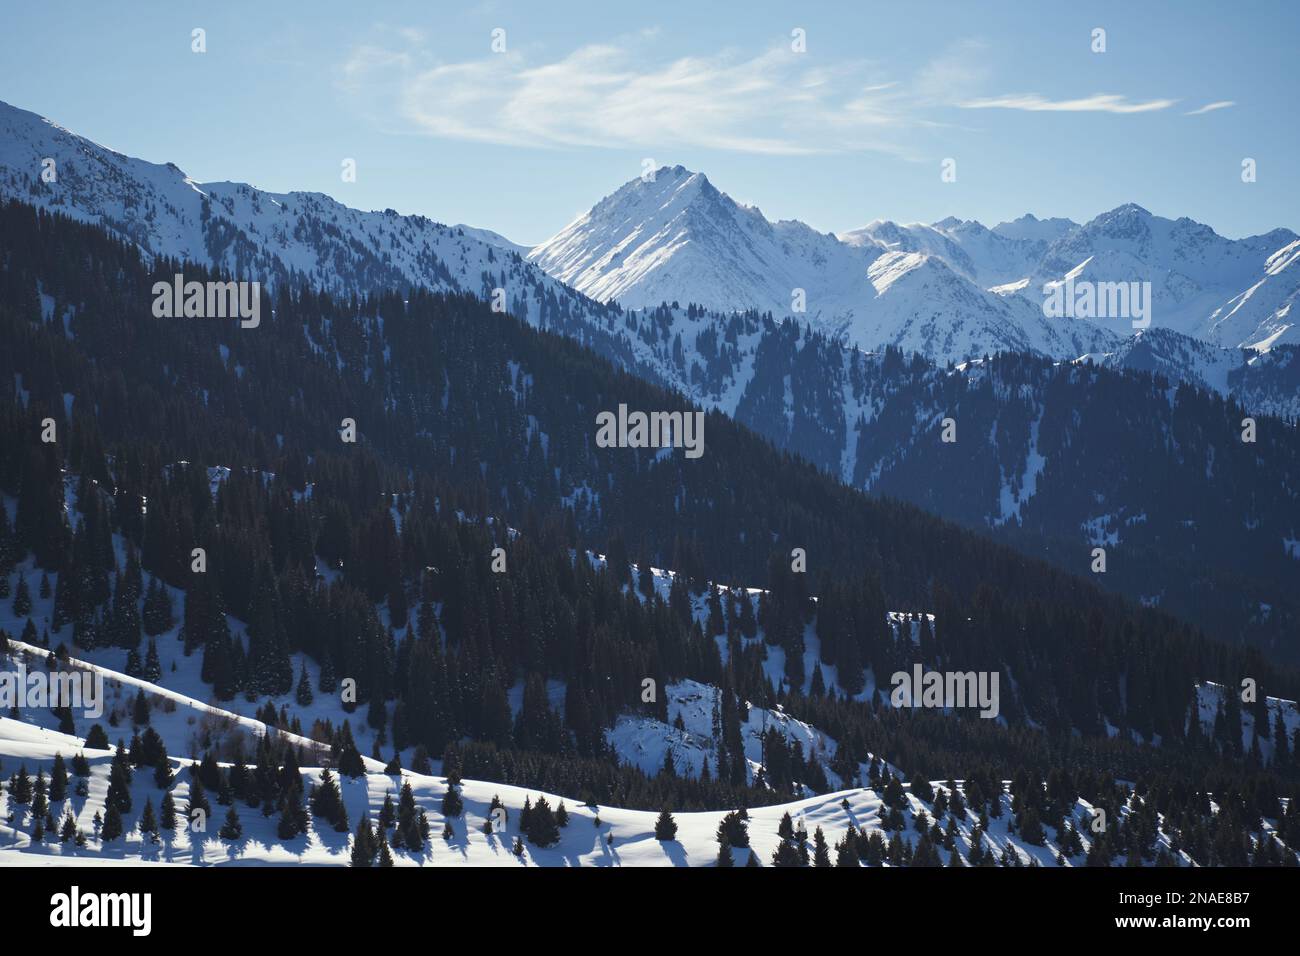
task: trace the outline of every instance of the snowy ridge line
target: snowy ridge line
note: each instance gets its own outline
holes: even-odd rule
[[[397,778],[373,770],[358,779],[337,778],[348,820],[354,824],[365,814],[375,822],[386,796],[396,797],[400,785],[410,784],[417,809],[425,811],[434,835],[420,851],[392,850],[395,866],[713,866],[718,858],[716,832],[728,810],[675,813],[676,839],[660,843],[654,836],[657,813],[583,804],[537,789],[465,779],[460,785],[464,814],[445,817],[439,807],[447,788],[447,778],[404,771]],[[275,837],[275,821],[236,799],[233,805],[244,832],[236,840],[220,839],[212,825],[201,836],[179,826],[152,843],[133,825],[146,800],[156,804],[163,794],[138,770],[130,787],[133,809],[124,819],[124,837],[103,842],[95,832],[93,817],[104,812],[111,752],[86,751],[90,769],[86,798],[71,797],[51,803],[51,813],[61,820],[69,811],[87,839],[86,847],[49,841],[35,845],[22,827],[0,822],[0,866],[47,865],[349,865],[352,838],[312,819],[305,834],[283,841]],[[864,833],[882,833],[891,811],[880,792],[863,787],[747,810],[750,848],[732,847],[732,865],[768,865],[779,844],[778,825],[786,814],[811,836],[820,827],[828,844],[837,844],[851,826]],[[48,771],[56,753],[75,752],[79,739],[0,717],[0,754],[9,768],[16,759],[29,775]],[[1040,846],[1021,839],[1011,831],[1011,796],[1003,793],[999,813],[979,840],[983,853],[1033,866],[1082,865],[1078,853],[1060,863],[1058,842],[1045,836]],[[514,855],[513,838],[520,836],[519,817],[525,801],[534,802],[543,795],[553,809],[564,803],[569,819],[554,846],[540,847],[524,840],[522,856]],[[931,820],[932,808],[900,782],[901,804],[896,804],[903,827],[896,836],[914,848],[919,842],[916,821],[923,812]],[[964,859],[971,853],[979,821],[968,807],[958,823],[953,813],[953,850]],[[1080,798],[1068,817],[1086,853],[1093,806]],[[506,831],[488,834],[482,829],[496,797],[507,810]],[[169,789],[178,808],[186,805],[191,791],[189,773],[179,772]],[[1172,853],[1168,838],[1162,832],[1155,842],[1178,865],[1192,865],[1185,852]],[[300,768],[305,793],[319,780],[322,768]],[[4,795],[3,810],[30,815]],[[938,780],[930,785],[936,792],[948,785]],[[451,832],[440,840],[437,834],[450,824]],[[185,763],[172,758],[175,770]]]
[[[130,687],[173,702],[199,714],[216,718],[260,736],[271,734],[305,749],[310,753],[329,748],[327,744],[206,703],[145,679],[131,676],[91,662],[69,656],[65,662],[60,661],[60,665],[75,670],[101,675],[107,685],[110,681],[120,687]],[[9,641],[11,657],[27,652],[43,665],[45,658],[52,653],[51,649],[28,644],[11,637]],[[383,770],[384,763],[362,755],[369,769]]]

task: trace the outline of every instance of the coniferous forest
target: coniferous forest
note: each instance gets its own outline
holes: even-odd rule
[[[681,398],[631,377],[576,344],[496,312],[476,298],[401,288],[347,301],[288,284],[265,295],[258,329],[231,321],[154,319],[150,288],[178,272],[208,280],[193,264],[153,261],[99,229],[11,202],[0,211],[0,380],[16,386],[0,408],[0,561],[10,638],[51,650],[52,662],[104,647],[126,650],[129,673],[165,684],[155,642],[164,634],[197,661],[213,701],[254,701],[265,725],[315,738],[322,749],[308,753],[264,736],[255,753],[193,753],[199,786],[279,813],[284,833],[303,832],[305,807],[379,853],[369,824],[346,820],[329,779],[296,793],[297,767],[319,756],[346,778],[362,772],[353,726],[376,736],[376,758],[411,752],[418,772],[435,760],[447,775],[570,795],[574,800],[659,812],[761,807],[856,784],[880,788],[888,808],[904,807],[899,780],[929,806],[936,832],[905,841],[853,829],[835,853],[867,863],[947,862],[954,843],[940,822],[955,799],[984,819],[1001,816],[1001,794],[1010,793],[1016,831],[1033,844],[1081,798],[1125,821],[1089,845],[1089,862],[1155,861],[1158,828],[1198,864],[1296,863],[1300,741],[1265,703],[1300,698],[1300,675],[1248,649],[1210,639],[1188,622],[1100,590],[1090,582],[888,497],[866,497],[716,413],[706,419],[708,453],[701,460],[594,444],[596,412],[619,405],[686,410]],[[663,687],[686,679],[716,688],[717,745],[699,773],[650,772],[621,757],[606,733],[628,714],[670,723],[667,696],[645,699],[646,678]],[[865,688],[919,661],[932,668],[1000,673],[1001,719],[893,707]],[[759,773],[748,772],[741,730],[753,708],[783,712],[838,742],[828,761],[775,731],[763,733]],[[333,695],[346,680],[355,685],[345,724],[298,726],[286,701]],[[1260,689],[1253,709],[1230,692],[1205,724],[1197,686],[1239,687],[1247,678]],[[120,759],[159,769],[167,764],[139,736]],[[52,597],[49,619],[32,620],[24,593]],[[404,808],[401,839],[422,845],[416,811]],[[786,863],[812,851],[792,833],[779,852]],[[936,792],[925,780],[962,780]]]

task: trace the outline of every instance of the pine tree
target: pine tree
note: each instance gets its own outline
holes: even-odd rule
[[[32,813],[34,817],[43,817],[48,810],[48,802],[47,798],[48,788],[42,769],[38,774],[33,788]]]
[[[364,760],[357,749],[352,736],[348,722],[344,721],[342,728],[342,738],[338,751],[337,761],[339,773],[353,779],[359,778],[365,774],[365,767]]]
[[[159,826],[151,802],[147,797],[138,825],[139,832],[147,838],[156,841],[159,835]]]
[[[221,839],[233,841],[241,839],[242,833],[242,825],[235,805],[232,803],[229,807],[223,824],[219,830],[219,835]]]
[[[52,767],[49,790],[49,799],[53,802],[63,801],[67,795],[67,785],[68,779],[65,764],[61,754],[56,752]]]
[[[296,695],[297,703],[302,707],[306,707],[312,704],[314,698],[309,677],[304,659],[301,665],[299,682]]]
[[[715,864],[718,867],[734,867],[734,862],[731,847],[724,834],[719,838],[718,842],[719,846]]]
[[[107,800],[111,803],[115,803],[123,814],[130,812],[132,804],[130,792],[132,773],[130,759],[123,744],[120,740],[110,766],[109,781]]]
[[[171,784],[174,778],[169,757],[163,744],[159,741],[159,750],[154,769],[153,780],[155,787],[166,790]]]
[[[814,849],[814,867],[828,867],[832,866],[829,854],[829,849],[822,829],[819,825],[815,830],[813,835]]]
[[[211,814],[211,807],[201,780],[197,776],[192,779],[189,790],[189,797],[185,813],[187,823],[193,823],[196,819],[196,812],[201,812],[202,816],[197,819],[206,820]]]
[[[25,765],[21,765],[19,770],[10,781],[9,791],[11,800],[18,805],[28,805],[32,799],[32,784],[26,770]]]
[[[155,683],[159,681],[162,675],[162,668],[155,640],[151,639],[148,643],[146,660],[143,669],[143,675],[146,680]]]
[[[457,786],[453,784],[448,786],[442,800],[441,811],[444,817],[453,818],[461,816],[463,809],[463,802],[459,793]]]
[[[858,833],[854,825],[850,824],[843,839],[835,844],[836,858],[835,863],[836,867],[859,867],[860,863],[856,846],[858,838]]]
[[[560,837],[559,830],[554,813],[545,797],[540,795],[537,802],[532,808],[526,828],[521,821],[521,829],[525,829],[526,834],[530,842],[539,847],[548,847],[558,842]]]
[[[31,611],[32,604],[27,584],[24,575],[20,575],[13,599],[12,609],[15,617],[20,619],[26,617]]]
[[[772,859],[772,866],[780,868],[799,867],[804,865],[798,850],[790,841],[782,839],[773,854]]]
[[[371,827],[368,815],[363,814],[357,826],[352,845],[349,864],[353,867],[369,867],[373,866],[377,850],[375,834]],[[377,841],[386,847],[386,843],[381,838]]]
[[[312,817],[329,822],[337,832],[346,832],[347,827],[345,810],[340,789],[328,767],[323,769],[319,781],[313,788],[310,801]]]
[[[100,835],[100,839],[104,842],[111,842],[123,834],[123,827],[121,813],[116,804],[109,802]]]
[[[794,840],[794,831],[793,822],[789,812],[785,812],[780,821],[778,827],[778,835],[785,840]]]
[[[677,829],[677,825],[673,816],[666,807],[661,812],[656,822],[654,831],[656,839],[660,841],[672,841],[676,839]]]
[[[133,723],[138,726],[148,724],[150,719],[150,709],[148,701],[142,688],[137,694],[133,706]]]
[[[166,792],[162,799],[159,822],[162,829],[170,830],[174,830],[176,826],[176,815],[174,801],[171,792]]]
[[[301,783],[292,783],[281,795],[279,804],[280,818],[277,824],[277,833],[281,840],[292,839],[305,832],[308,824],[307,813],[303,803]]]

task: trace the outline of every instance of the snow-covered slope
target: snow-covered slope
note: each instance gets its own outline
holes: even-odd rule
[[[757,208],[741,205],[716,189],[705,176],[679,166],[659,169],[652,180],[634,179],[529,254],[529,259],[588,296],[633,307],[652,307],[664,302],[691,303],[721,312],[751,308],[797,318],[863,349],[895,344],[942,362],[1006,350],[1032,350],[1067,358],[1116,342],[1091,324],[1050,322],[1028,303],[987,293],[978,279],[982,268],[999,278],[1026,273],[1016,266],[1026,260],[1030,240],[1005,239],[971,223],[954,224],[951,229],[975,248],[982,267],[944,229],[878,223],[840,237],[818,233],[798,221],[769,222]]]
[[[1038,307],[1020,297],[996,295],[961,277],[943,259],[921,252],[888,252],[873,261],[868,274],[876,294],[866,317],[847,329],[848,342],[865,350],[890,345],[931,357],[936,362],[955,361],[1005,351],[1036,352],[1054,356],[1069,356],[1116,347],[1120,340],[1094,324],[1074,319],[1047,319]]]
[[[679,166],[661,168],[650,178],[632,180],[529,253],[530,261],[587,295],[602,301],[616,300],[630,308],[654,307],[664,302],[692,303],[721,311],[752,308],[790,315],[796,288],[805,291],[809,316],[833,319],[851,315],[866,288],[866,267],[881,250],[875,248],[853,249],[796,221],[770,223],[756,207],[743,206],[717,190],[704,175]]]
[[[1067,220],[1040,221],[1027,216],[1013,224],[1001,224],[991,230],[976,221],[950,217],[929,225],[918,223],[902,225],[880,219],[859,229],[840,234],[839,238],[848,244],[862,246],[873,242],[891,251],[924,253],[941,259],[962,276],[982,288],[993,288],[1016,282],[1029,275],[1046,250],[1050,241],[1075,225]]]
[[[160,670],[154,681],[122,672],[123,648],[99,648],[52,661],[50,649],[13,639],[0,655],[0,670],[85,672],[103,683],[103,713],[74,708],[59,731],[60,717],[44,706],[20,706],[16,717],[0,717],[0,760],[6,778],[50,779],[57,756],[73,768],[66,795],[49,801],[48,824],[42,828],[13,783],[5,783],[0,803],[0,865],[348,865],[360,818],[379,821],[385,800],[409,785],[416,810],[427,816],[429,836],[418,849],[396,840],[391,853],[395,866],[716,866],[716,833],[726,810],[675,814],[676,836],[662,841],[655,838],[656,811],[584,804],[576,796],[469,778],[460,785],[463,813],[443,814],[443,800],[451,784],[436,761],[427,772],[388,772],[382,761],[362,757],[364,772],[352,779],[335,773],[349,825],[344,833],[320,818],[311,818],[303,834],[281,838],[276,815],[237,797],[223,805],[220,787],[208,786],[212,808],[202,828],[187,826],[185,810],[195,791],[193,762],[210,750],[228,774],[237,753],[249,757],[268,734],[298,748],[303,793],[310,794],[331,759],[322,739],[349,717],[335,697],[323,693],[310,703],[286,702],[293,726],[271,726],[249,713],[263,710],[266,701],[214,701],[199,673],[201,654],[186,656],[174,629],[157,637]],[[1069,827],[1047,827],[1040,840],[1015,828],[1012,798],[1003,791],[981,826],[981,806],[951,806],[953,792],[971,796],[965,781],[890,784],[898,769],[874,762],[851,781],[830,774],[827,792],[747,811],[748,845],[732,847],[733,864],[769,866],[781,840],[777,830],[784,816],[833,847],[853,830],[894,845],[921,848],[924,831],[944,862],[969,861],[976,844],[985,856],[1022,865],[1079,866],[1092,842],[1093,806],[1080,798],[1066,811]],[[668,687],[670,724],[630,716],[619,721],[608,734],[620,758],[656,773],[671,752],[676,773],[699,776],[711,746],[714,687],[685,679]],[[166,746],[173,780],[160,787],[150,765],[137,766],[129,784],[130,808],[122,812],[124,835],[110,839],[104,834],[113,750],[86,747],[93,727],[107,731],[110,747],[152,729]],[[771,729],[799,745],[808,759],[830,764],[838,746],[826,733],[777,709],[747,707],[742,732],[752,772],[762,756],[760,732]],[[526,804],[542,798],[568,812],[556,843],[541,847],[525,837],[520,820]],[[150,836],[139,827],[147,805],[156,817],[168,793],[179,812],[179,825]],[[898,640],[920,644],[921,617],[892,612],[888,619]],[[1187,866],[1191,860],[1161,832],[1149,858]],[[1300,720],[1292,702],[1268,701],[1291,733]],[[53,597],[34,598],[32,620],[49,619]],[[653,586],[663,595],[671,585],[673,573],[653,570]],[[354,732],[363,752],[373,736],[361,719]],[[238,836],[220,835],[231,808],[241,831]],[[1116,811],[1122,816],[1143,811],[1135,797]],[[818,666],[816,641],[809,641],[806,660]],[[88,762],[83,776],[71,762],[80,753]],[[1203,719],[1214,710],[1211,696],[1203,693]],[[216,468],[208,477],[219,484],[228,472]],[[762,592],[741,588],[744,599],[755,601]],[[1071,852],[1066,841],[1077,832],[1080,848]],[[14,573],[35,576],[26,560]],[[696,618],[704,614],[705,598],[695,600]],[[6,617],[0,624],[11,630],[20,622]],[[491,809],[497,800],[505,812],[505,821]],[[833,669],[827,668],[829,688],[837,686]],[[1267,820],[1264,832],[1276,832],[1277,821]],[[68,820],[71,839],[57,835]],[[320,676],[307,665],[312,684]]]
[[[1300,707],[1295,700],[1265,696],[1257,717],[1256,705],[1240,703],[1241,750],[1247,753],[1257,746],[1260,759],[1265,762],[1272,762],[1278,749],[1278,728],[1285,730],[1288,749],[1300,728]],[[1229,704],[1228,696],[1232,689],[1213,682],[1207,681],[1197,685],[1196,692],[1197,715],[1202,733],[1208,738],[1215,737],[1217,720]],[[1266,717],[1268,726],[1264,727],[1259,717]]]
[[[461,291],[487,298],[495,288],[503,288],[509,311],[535,325],[558,325],[574,316],[596,325],[609,311],[576,294],[518,257],[519,247],[491,231],[441,224],[421,216],[402,216],[391,210],[369,212],[352,209],[322,193],[270,193],[240,182],[197,183],[172,164],[156,164],[126,156],[92,142],[30,112],[0,103],[0,198],[12,198],[101,226],[137,244],[149,256],[165,256],[228,271],[238,278],[271,286],[291,281],[342,294],[418,286],[437,291]],[[42,176],[45,160],[53,160],[53,181]]]
[[[20,803],[8,785],[0,800],[0,865],[348,865],[355,837],[313,817],[304,833],[285,839],[277,834],[277,818],[237,799],[223,808],[216,793],[209,796],[213,811],[198,829],[184,813],[195,787],[191,761],[173,756],[184,751],[176,735],[180,721],[158,722],[172,708],[199,705],[146,684],[151,721],[168,748],[173,781],[164,788],[157,786],[150,766],[136,768],[128,787],[131,809],[123,814],[123,836],[104,838],[112,750],[86,748],[82,717],[73,735],[33,723],[0,716],[0,760],[7,773],[49,779],[57,756],[68,765],[77,753],[86,756],[88,775],[71,772],[66,797],[49,801],[48,814],[56,826],[37,842],[31,803]],[[441,805],[450,784],[445,776],[408,771],[388,775],[376,761],[366,761],[366,773],[354,779],[335,774],[351,831],[364,815],[377,822],[384,802],[409,784],[417,812],[426,814],[431,836],[418,851],[401,845],[390,852],[396,866],[713,866],[718,858],[717,832],[726,810],[675,814],[676,838],[662,841],[655,838],[657,812],[584,804],[570,796],[466,778],[460,785],[463,813],[447,817]],[[968,860],[975,842],[996,860],[1013,859],[1021,865],[1081,866],[1084,854],[1061,855],[1060,838],[1049,829],[1039,845],[1014,832],[1011,796],[1003,792],[985,829],[973,807],[941,813],[904,783],[898,802],[897,835],[911,847],[919,845],[921,820],[950,830],[949,847],[938,841],[942,861]],[[883,790],[865,786],[747,810],[748,847],[732,847],[733,865],[769,865],[781,839],[777,829],[786,814],[811,837],[819,828],[829,847],[842,841],[849,829],[888,838],[890,808]],[[520,818],[526,801],[535,804],[540,796],[553,808],[564,805],[569,818],[556,843],[544,848],[521,838]],[[142,833],[138,824],[148,804],[156,816],[168,791],[179,813],[176,828]],[[238,736],[250,750],[266,726],[243,727],[237,717],[214,712],[216,726],[226,730],[228,745]],[[1085,851],[1090,845],[1091,805],[1079,798],[1068,817]],[[1155,850],[1181,866],[1191,861],[1160,834]],[[114,693],[123,694],[124,675],[91,665]],[[322,780],[322,765],[300,768],[304,794]],[[231,807],[240,825],[240,836],[223,839],[219,830]],[[40,667],[41,649],[15,643],[12,653]],[[147,727],[110,727],[110,745]],[[948,797],[960,784],[936,780],[932,793]],[[68,818],[81,839],[59,840],[58,831]],[[505,821],[491,810],[495,800],[505,809]]]
[[[1172,220],[1154,215],[1136,204],[1126,204],[1099,216],[1051,243],[1022,293],[1041,305],[1044,285],[1072,275],[1076,282],[1151,282],[1153,327],[1172,329],[1225,347],[1263,347],[1300,341],[1300,337],[1288,310],[1300,284],[1300,274],[1293,268],[1298,236],[1283,228],[1238,240],[1225,239],[1207,226],[1187,218]],[[1128,318],[1104,320],[1122,332]]]
[[[1132,316],[1091,317],[1082,323],[1044,316],[1045,285],[1064,282],[1151,282],[1153,327],[1172,329],[1222,347],[1264,347],[1296,339],[1290,308],[1299,290],[1297,236],[1284,228],[1234,242],[1189,219],[1166,220],[1129,203],[1080,226],[1066,219],[1039,219],[1029,215],[992,227],[952,217],[930,224],[877,221],[837,236],[823,235],[796,221],[769,222],[757,208],[736,203],[700,173],[677,166],[660,168],[652,179],[630,181],[528,255],[549,273],[596,299],[638,308],[667,302],[692,303],[717,311],[752,308],[798,319],[867,349],[893,344],[915,349],[934,361],[957,361],[999,350],[1030,350],[1069,360],[1104,340],[1115,344],[1133,335]],[[899,283],[896,276],[922,268],[929,281]]]

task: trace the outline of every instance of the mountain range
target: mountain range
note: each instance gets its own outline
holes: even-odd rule
[[[951,217],[929,225],[877,221],[837,236],[818,232],[798,221],[769,222],[758,208],[737,203],[699,174],[677,165],[631,181],[529,253],[528,258],[565,283],[596,299],[639,309],[673,301],[719,311],[753,308],[781,317],[793,315],[862,349],[898,346],[939,362],[958,361],[999,351],[1036,351],[1061,359],[1110,350],[1132,334],[1137,315],[1115,315],[1087,320],[1046,316],[1043,302],[1050,287],[1064,283],[1151,283],[1150,324],[1227,348],[1266,349],[1300,340],[1290,309],[1300,288],[1300,237],[1286,229],[1232,241],[1189,219],[1167,220],[1130,203],[1083,223],[1028,216],[990,228]]]
[[[1130,204],[1081,224],[1026,216],[991,228],[951,218],[926,226],[877,222],[837,237],[793,221],[769,222],[758,209],[735,203],[700,174],[669,166],[627,184],[531,251],[485,228],[443,225],[423,217],[354,210],[320,193],[268,193],[241,183],[196,183],[177,168],[123,156],[26,111],[0,104],[0,194],[105,228],[156,260],[194,263],[279,287],[352,295],[420,288],[490,299],[501,289],[507,311],[534,326],[567,336],[649,382],[674,389],[702,407],[719,410],[854,487],[908,500],[1075,571],[1087,567],[1093,546],[1113,551],[1103,584],[1198,621],[1214,634],[1290,656],[1299,608],[1285,583],[1300,559],[1295,428],[1278,421],[1262,425],[1263,451],[1242,458],[1241,419],[1300,415],[1300,365],[1289,319],[1296,237],[1286,229],[1232,242],[1189,220],[1167,221]],[[1047,318],[1034,288],[1066,279],[1152,282],[1152,327],[1139,331],[1087,319]],[[936,447],[939,422],[958,421],[959,441]],[[1014,352],[1034,360],[983,361],[997,352]],[[52,299],[42,306],[50,316],[66,308]],[[54,180],[41,174],[53,158]]]
[[[1225,399],[1141,373],[1012,352],[944,368],[892,348],[872,354],[754,310],[719,315],[688,306],[567,313],[574,322],[609,321],[604,340],[718,398],[701,458],[592,441],[594,417],[608,407],[689,410],[688,401],[563,336],[539,331],[475,293],[404,286],[336,296],[287,271],[262,295],[262,324],[160,318],[148,308],[154,283],[176,271],[220,283],[232,270],[147,252],[111,224],[78,222],[12,198],[0,204],[0,381],[14,385],[0,406],[0,630],[0,653],[29,673],[91,669],[105,680],[104,713],[34,703],[0,722],[6,861],[331,862],[592,864],[752,860],[738,807],[748,807],[761,864],[798,856],[797,815],[867,863],[993,862],[1219,864],[1282,862],[1297,843],[1291,789],[1300,734],[1296,672],[1254,650],[1208,640],[1175,562],[1246,553],[1277,632],[1293,613],[1267,542],[1283,532],[1297,449],[1291,431],[1269,418],[1244,456]],[[884,678],[915,665],[1001,676],[997,716],[893,705]],[[1184,507],[1207,521],[1150,559],[1167,592],[1144,607],[1099,589],[1149,558],[1117,540],[1168,528]],[[872,490],[888,482],[978,510],[989,480],[998,481],[998,528],[975,533],[901,502],[847,487],[836,468]],[[1049,566],[988,538],[992,530],[1050,545],[1051,523],[1076,514],[1074,496],[1108,510]],[[1235,585],[1224,565],[1208,561],[1193,585],[1213,605]],[[1110,550],[1110,574],[1091,578],[1077,564],[1095,540]],[[1248,674],[1263,691],[1249,706],[1205,688],[1233,685]],[[180,823],[205,806],[226,818],[202,836]],[[663,808],[680,815],[679,840],[656,833]],[[782,454],[744,423],[787,431]],[[942,412],[957,422],[957,442],[939,441]],[[841,449],[835,468],[811,466],[826,449]],[[562,797],[572,820],[545,825]],[[1092,807],[1114,822],[1091,830]]]

